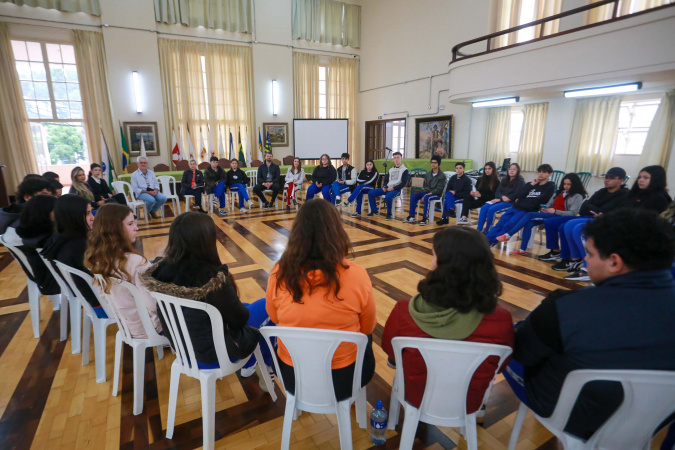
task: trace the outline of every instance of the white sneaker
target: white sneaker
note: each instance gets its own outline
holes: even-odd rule
[[[254,204],[252,200],[248,200],[248,206],[250,209],[253,205]]]
[[[456,224],[468,224],[468,222],[467,218],[463,217],[459,217],[461,218],[456,219]]]
[[[241,368],[240,373],[243,378],[247,378],[252,376],[255,372],[258,364],[257,363],[252,366],[247,368]]]
[[[246,213],[247,211],[247,209],[243,207],[241,209],[240,207],[240,212],[242,213]]]
[[[273,386],[275,382],[275,377],[274,370],[271,366],[264,365],[267,370],[270,376]],[[259,386],[264,392],[269,393],[269,390],[268,390],[263,377],[259,375]]]

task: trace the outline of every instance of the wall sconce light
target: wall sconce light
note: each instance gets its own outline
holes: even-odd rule
[[[278,84],[277,80],[272,80],[272,111],[274,116],[278,116],[279,106],[279,91]]]
[[[136,112],[139,114],[143,113],[142,106],[139,75],[137,71],[133,71],[132,74],[134,87],[134,91],[136,107]]]

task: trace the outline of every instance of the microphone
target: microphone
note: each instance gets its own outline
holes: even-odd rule
[[[385,147],[385,151],[386,150],[391,152],[393,150],[388,147]]]

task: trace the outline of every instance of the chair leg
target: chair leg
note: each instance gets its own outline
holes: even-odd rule
[[[122,335],[120,331],[116,332],[115,349],[115,359],[114,363],[113,386],[112,395],[117,396],[119,386],[119,382],[121,365],[123,345],[123,340]]]
[[[518,440],[520,432],[528,410],[529,408],[523,403],[521,403],[518,410],[514,423],[510,439],[509,441],[508,450],[515,450]]]
[[[258,362],[259,375],[261,374],[266,385],[269,393],[272,398],[276,403],[277,397],[274,387],[275,385],[270,376],[265,366],[261,351],[259,346],[257,346],[254,352],[255,357]]]
[[[49,295],[48,297],[50,302],[51,300],[53,307],[53,311],[59,311],[60,309],[60,299],[61,295],[59,294],[55,294],[57,295]]]
[[[69,302],[71,326],[71,354],[77,354],[81,352],[82,338],[82,318],[81,316],[82,310],[81,306],[77,300],[69,297]]]
[[[357,422],[362,429],[368,429],[367,420],[367,412],[366,393],[366,389],[364,386],[360,391],[357,398],[355,403],[356,413],[356,418]]]
[[[215,444],[215,388],[216,390],[215,384],[216,380],[215,376],[208,376],[200,380],[201,388],[202,410],[203,434],[203,450],[210,450],[214,448]]]
[[[350,403],[348,399],[337,404],[337,417],[341,449],[346,450],[352,449],[351,417],[350,416]]]
[[[96,320],[94,323],[94,334],[95,356],[95,362],[97,383],[104,383],[106,380],[106,331],[107,325],[104,320]]]
[[[170,385],[169,400],[167,416],[167,424],[166,439],[172,439],[174,430],[177,400],[178,391],[181,373],[179,364],[177,364],[177,358],[172,365],[171,372]]]
[[[390,399],[388,429],[394,430],[399,421],[400,407],[401,405],[398,399],[397,393],[392,386],[392,391]],[[394,386],[396,385],[396,380],[394,380]]]
[[[91,333],[91,320],[85,312],[83,319],[82,333],[82,366],[89,364],[89,356]]]
[[[291,436],[292,424],[294,419],[295,409],[295,397],[289,394],[286,398],[286,402],[284,418],[282,433],[281,449],[288,450],[290,446],[290,440]]]
[[[28,298],[31,317],[33,333],[35,338],[40,338],[40,329],[39,325],[40,319],[40,304],[39,306],[40,293],[37,284],[29,279],[27,279]]]
[[[162,345],[160,345],[155,347],[156,349],[157,355],[159,360],[163,359],[164,355],[164,350]]]
[[[146,347],[144,346],[133,346],[133,365],[134,387],[134,402],[133,411],[134,415],[138,415],[142,413],[143,409],[144,382]]]
[[[67,339],[68,329],[68,315],[69,301],[68,297],[63,293],[60,298],[60,341],[64,341]]]
[[[467,442],[467,449],[472,450],[477,450],[477,433],[476,424],[475,413],[466,416],[465,423],[465,427],[464,436]]]
[[[401,449],[412,449],[419,420],[420,413],[419,409],[412,407],[409,405],[406,407],[404,421],[401,433],[401,437],[399,447]]]

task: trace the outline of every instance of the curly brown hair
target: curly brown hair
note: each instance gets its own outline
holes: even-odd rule
[[[337,273],[338,265],[345,269],[349,268],[343,261],[352,251],[351,242],[344,228],[339,214],[334,206],[322,199],[314,199],[305,203],[300,209],[294,221],[286,249],[278,263],[277,282],[277,289],[283,289],[292,293],[294,302],[302,303],[301,299],[304,294],[303,289],[309,288],[309,295],[315,286],[310,285],[308,274],[313,271],[319,270],[324,273],[325,281],[320,285],[329,287],[327,295],[333,290],[335,297],[339,300],[340,281]]]
[[[101,286],[106,293],[110,293],[111,283],[109,278],[114,277],[128,281],[132,278],[125,269],[128,253],[140,254],[131,241],[124,227],[123,222],[132,212],[127,206],[119,204],[106,204],[99,208],[95,218],[93,227],[88,237],[87,248],[84,258],[84,264],[92,273],[101,275],[105,281],[105,286]]]
[[[472,228],[457,226],[452,226],[435,234],[433,240],[433,249],[437,258],[437,268],[429,272],[427,276],[418,283],[418,290],[426,302],[446,308],[453,308],[462,313],[467,313],[473,310],[483,313],[492,313],[497,305],[497,299],[502,293],[502,285],[498,278],[493,256],[486,238],[482,233]]]

